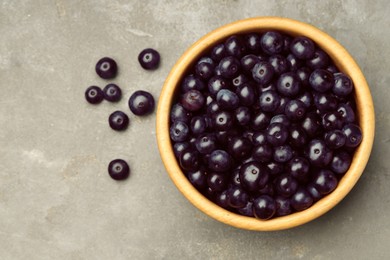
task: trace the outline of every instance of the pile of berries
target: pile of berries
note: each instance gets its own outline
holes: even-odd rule
[[[350,77],[339,71],[329,56],[309,38],[302,36],[293,37],[278,31],[229,36],[225,41],[214,46],[197,61],[183,78],[170,113],[170,137],[173,143],[173,150],[180,166],[190,182],[205,196],[223,208],[236,213],[261,219],[283,216],[307,209],[336,188],[340,179],[350,166],[355,148],[361,143],[362,133],[357,120],[354,93],[354,85]]]

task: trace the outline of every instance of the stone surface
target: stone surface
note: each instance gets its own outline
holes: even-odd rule
[[[390,94],[388,90],[390,83],[390,30],[390,2],[385,0],[365,1],[344,0],[330,1],[264,1],[240,0],[164,1],[42,0],[26,1],[3,0],[0,4],[0,227],[0,259],[385,259],[390,257],[388,215],[390,211],[390,163],[387,157],[390,152]],[[283,16],[308,22],[324,30],[341,42],[357,60],[370,84],[375,104],[377,120],[376,137],[373,153],[363,176],[350,194],[333,210],[317,220],[297,228],[279,232],[249,232],[226,226],[206,216],[190,204],[178,191],[170,180],[159,157],[155,137],[155,114],[142,119],[131,115],[126,101],[133,91],[141,89],[150,91],[157,99],[164,81],[174,63],[193,42],[206,33],[226,23],[243,18],[268,15]],[[89,105],[84,99],[84,90],[93,83],[102,87],[109,82],[98,78],[94,72],[95,61],[104,56],[111,56],[117,60],[120,70],[118,77],[113,81],[123,88],[123,101],[116,104],[105,102],[97,106]],[[151,72],[142,70],[137,61],[137,55],[144,47],[153,47],[160,51],[162,58],[161,69]],[[109,161],[118,157],[129,161],[132,173],[126,182],[115,182],[109,178],[106,169]],[[131,122],[128,130],[122,133],[114,132],[108,127],[107,116],[116,109],[122,109],[130,115]]]

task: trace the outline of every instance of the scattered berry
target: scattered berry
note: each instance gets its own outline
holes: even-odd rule
[[[108,120],[109,122],[110,127],[114,130],[121,131],[125,130],[128,126],[129,122],[129,118],[128,117],[124,112],[120,111],[116,111],[111,114],[110,115]]]
[[[115,159],[109,163],[108,170],[108,172],[111,178],[115,180],[123,180],[129,177],[130,169],[128,165],[125,160],[119,159]]]
[[[140,90],[138,90],[132,94],[129,100],[128,104],[131,111],[133,113],[136,115],[141,116],[149,114],[153,112],[155,104],[153,96],[148,92]]]
[[[108,84],[103,90],[104,94],[104,98],[108,101],[113,102],[117,102],[121,99],[122,93],[120,87],[115,84]]]
[[[106,57],[104,57],[98,61],[95,68],[96,72],[101,78],[106,79],[110,79],[114,78],[117,74],[117,70],[118,70],[116,62],[112,58]]]
[[[85,97],[88,102],[92,104],[96,104],[101,103],[101,102],[104,98],[104,96],[103,92],[99,87],[95,86],[91,86],[87,88],[85,92]]]
[[[160,61],[160,54],[155,50],[151,48],[147,48],[142,51],[141,52],[138,57],[138,60],[140,64],[142,67],[143,68],[147,70],[154,70],[158,68]]]

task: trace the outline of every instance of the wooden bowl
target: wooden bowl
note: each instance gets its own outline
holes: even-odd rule
[[[161,157],[168,173],[174,183],[184,196],[196,207],[213,218],[224,223],[235,227],[249,230],[268,231],[286,229],[301,225],[317,218],[336,206],[352,189],[362,174],[369,158],[373,143],[375,122],[373,102],[367,82],[359,67],[349,53],[334,39],[314,26],[301,22],[285,18],[275,17],[260,17],[237,21],[219,28],[207,34],[190,47],[175,64],[166,80],[159,99],[157,114],[157,139]],[[343,177],[334,191],[317,202],[308,209],[285,216],[267,220],[262,220],[233,213],[220,207],[205,197],[193,187],[181,170],[173,152],[172,145],[169,135],[169,116],[176,89],[180,84],[183,77],[191,66],[214,45],[221,42],[230,35],[254,32],[262,32],[267,30],[278,30],[291,35],[301,35],[309,37],[330,56],[339,70],[350,76],[354,83],[359,122],[363,133],[363,140],[354,155],[352,163],[348,171]]]

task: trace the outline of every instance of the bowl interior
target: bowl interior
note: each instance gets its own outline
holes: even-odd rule
[[[259,17],[238,21],[219,28],[204,36],[190,47],[182,56],[172,69],[166,80],[159,99],[157,114],[157,139],[161,157],[170,177],[177,187],[190,202],[199,209],[210,216],[224,223],[243,229],[263,231],[287,229],[306,223],[320,216],[328,211],[341,201],[355,185],[362,173],[368,161],[372,147],[374,136],[374,128],[375,124],[373,103],[368,85],[361,70],[348,52],[334,39],[320,30],[308,24],[286,18],[274,17]],[[333,192],[314,204],[309,209],[286,216],[267,220],[261,220],[236,214],[221,208],[209,200],[196,190],[183,174],[174,155],[169,135],[169,113],[175,97],[175,92],[185,74],[200,57],[210,51],[213,46],[223,41],[230,35],[254,32],[262,32],[269,30],[277,30],[293,36],[302,35],[310,38],[331,57],[338,69],[351,77],[355,86],[355,95],[358,119],[363,133],[363,141],[355,152],[352,163],[348,171],[339,182],[338,186]]]

